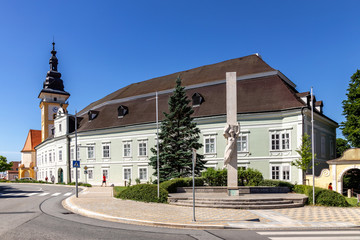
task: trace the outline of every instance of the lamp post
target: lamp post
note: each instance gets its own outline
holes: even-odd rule
[[[312,138],[312,168],[313,186],[313,205],[315,205],[315,176],[314,171],[315,173],[314,155],[314,127],[313,110],[313,104],[314,106],[313,99],[313,89],[311,86],[311,121],[312,131],[312,135],[311,140]]]

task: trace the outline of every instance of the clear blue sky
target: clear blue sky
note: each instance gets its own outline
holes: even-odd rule
[[[259,53],[270,66],[281,71],[296,84],[298,92],[309,91],[312,85],[318,100],[324,100],[324,113],[339,123],[344,120],[342,113],[342,105],[351,75],[359,68],[360,58],[360,44],[359,17],[360,1],[286,1],[257,1],[213,1],[209,0],[155,1],[51,1],[5,0],[0,2],[0,79],[1,83],[0,136],[0,155],[6,156],[9,161],[22,159],[20,153],[29,129],[40,129],[41,120],[38,96],[49,67],[48,63],[54,35],[58,53],[59,67],[66,90],[71,94],[69,112],[80,110],[90,103],[112,92],[129,84],[172,73],[247,55]],[[338,129],[338,137],[342,133]]]

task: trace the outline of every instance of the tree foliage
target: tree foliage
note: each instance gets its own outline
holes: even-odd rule
[[[295,160],[290,164],[293,166],[295,166],[303,171],[303,184],[305,184],[305,180],[306,178],[305,174],[306,170],[310,167],[311,169],[310,163],[312,160],[312,156],[311,141],[309,135],[308,135],[305,133],[302,138],[302,143],[300,147],[301,148],[295,151],[300,155],[300,158]]]
[[[345,137],[349,142],[351,146],[356,148],[360,147],[360,70],[357,71],[351,78],[347,92],[347,99],[342,102],[343,106],[343,114],[346,120],[342,122],[340,127]]]
[[[192,172],[192,148],[197,150],[202,147],[202,144],[198,142],[200,137],[200,130],[196,126],[196,124],[191,116],[194,112],[191,106],[189,105],[190,101],[187,97],[184,89],[181,85],[181,79],[178,77],[176,81],[176,87],[172,95],[169,99],[169,113],[164,112],[165,118],[162,122],[159,137],[159,158],[160,182],[162,182],[170,179],[190,176]],[[204,155],[196,154],[196,161],[195,174],[198,175],[205,167]],[[155,170],[154,176],[157,176],[157,151],[156,146],[151,149],[153,155],[150,159],[150,164]]]
[[[6,157],[0,155],[0,172],[4,172],[5,171],[10,170],[13,164],[12,162],[8,163],[7,164],[7,160]]]
[[[343,152],[350,148],[351,148],[351,147],[347,140],[341,138],[337,138],[336,141],[336,158],[338,158],[342,156]]]

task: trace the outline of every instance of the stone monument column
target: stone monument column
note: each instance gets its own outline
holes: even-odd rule
[[[224,130],[224,136],[227,140],[227,144],[225,148],[224,159],[224,164],[227,168],[227,181],[228,195],[231,196],[235,195],[239,195],[238,183],[237,160],[237,138],[239,134],[240,127],[237,121],[237,89],[236,72],[226,72],[226,104],[227,120],[227,124]]]

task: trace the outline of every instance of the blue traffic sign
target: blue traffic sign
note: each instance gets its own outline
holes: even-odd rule
[[[73,168],[79,168],[80,166],[80,161],[73,161]]]

